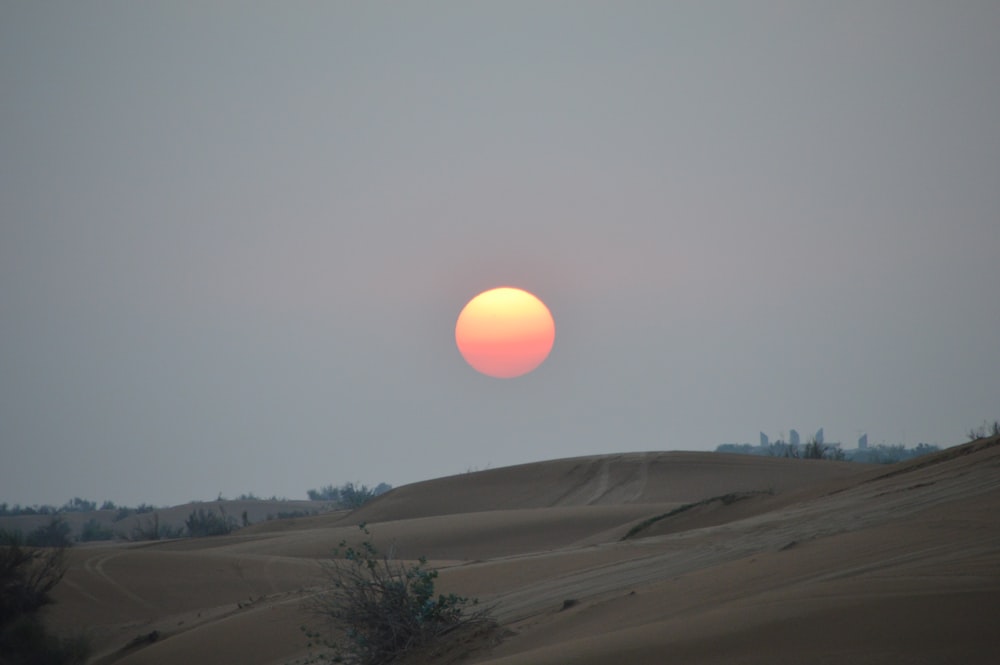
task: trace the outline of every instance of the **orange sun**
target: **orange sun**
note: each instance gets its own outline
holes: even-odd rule
[[[532,294],[518,288],[502,287],[482,292],[467,303],[459,315],[455,330],[456,343],[464,359],[477,371],[498,378],[511,378],[523,375],[537,368],[550,353],[555,338],[555,327],[551,313],[542,301]]]

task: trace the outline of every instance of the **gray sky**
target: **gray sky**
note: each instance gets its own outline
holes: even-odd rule
[[[351,481],[398,484],[485,467],[590,453],[710,448],[794,429],[851,444],[866,430],[872,442],[958,444],[970,427],[1000,415],[1000,218],[1000,2],[837,2],[158,3],[4,2],[0,17],[0,502],[60,503],[73,496],[161,504],[250,492],[301,498],[308,488]],[[558,327],[553,354],[536,372],[515,380],[490,379],[467,367],[453,344],[453,323],[467,299],[501,284],[532,290],[549,305]]]

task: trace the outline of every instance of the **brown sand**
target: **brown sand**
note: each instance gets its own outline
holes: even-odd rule
[[[343,539],[358,540],[357,522],[366,521],[380,547],[406,559],[424,555],[441,568],[439,588],[495,602],[507,639],[490,651],[476,653],[468,662],[496,665],[564,663],[1000,663],[1000,638],[995,628],[1000,589],[1000,440],[992,438],[891,467],[703,453],[645,453],[574,458],[460,475],[398,488],[351,515],[331,514],[252,526],[226,537],[143,544],[116,544],[73,548],[69,570],[48,613],[53,628],[68,633],[84,628],[92,635],[99,663],[285,664],[309,655],[301,625],[316,623],[302,605],[322,581],[320,561]],[[632,526],[674,512],[624,541]],[[742,500],[705,500],[739,492]]]

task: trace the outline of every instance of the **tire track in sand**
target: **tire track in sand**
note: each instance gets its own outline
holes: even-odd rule
[[[641,453],[641,463],[638,471],[637,488],[627,502],[638,502],[643,496],[648,481],[649,463],[649,453]]]
[[[597,485],[592,495],[585,504],[592,505],[598,501],[608,490],[610,479],[610,461],[607,459],[601,461],[601,466],[598,472]]]
[[[84,570],[92,575],[101,578],[117,591],[131,600],[148,609],[155,609],[155,606],[131,591],[127,587],[116,580],[108,573],[104,570],[104,566],[107,562],[129,553],[127,550],[101,556],[101,555],[89,558],[84,562]]]

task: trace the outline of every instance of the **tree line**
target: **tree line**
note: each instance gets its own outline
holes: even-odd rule
[[[908,448],[901,444],[877,444],[866,448],[846,451],[837,446],[820,443],[814,439],[803,445],[797,445],[779,440],[765,445],[739,444],[720,444],[714,452],[806,459],[824,459],[879,464],[891,464],[939,451],[939,446],[920,442],[915,448]]]

